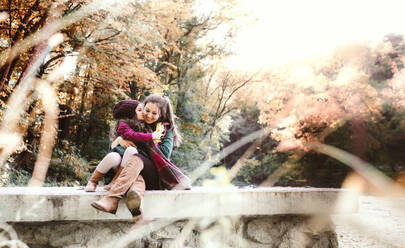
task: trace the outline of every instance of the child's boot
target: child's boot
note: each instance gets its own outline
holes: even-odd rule
[[[111,181],[108,185],[104,186],[104,189],[108,191],[109,190],[110,190],[112,185],[118,177],[119,176],[121,172],[124,167],[122,166],[120,166],[116,173]]]
[[[94,192],[96,189],[98,182],[103,178],[105,174],[102,173],[97,170],[95,170],[92,175],[86,186],[84,190],[87,192]]]

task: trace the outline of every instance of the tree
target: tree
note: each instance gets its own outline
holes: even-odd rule
[[[402,158],[397,152],[399,143],[398,137],[403,137],[400,126],[403,114],[402,74],[403,42],[397,37],[388,37],[386,41],[377,46],[372,47],[365,44],[350,45],[339,48],[331,56],[321,59],[283,66],[266,71],[262,77],[262,82],[241,92],[240,96],[244,99],[250,99],[252,95],[256,97],[258,106],[260,110],[259,122],[272,128],[272,138],[279,142],[278,151],[288,151],[290,158],[285,164],[295,164],[296,171],[290,170],[293,176],[288,183],[294,185],[298,182],[305,185],[338,187],[350,169],[332,159],[311,151],[311,142],[319,142],[333,145],[353,153],[359,157],[376,165],[376,167],[393,177],[401,170],[402,166],[400,162]]]
[[[184,3],[173,1],[166,1],[159,6],[151,1],[139,3],[129,3],[125,1],[107,11],[103,6],[96,6],[93,2],[70,0],[60,7],[62,17],[47,22],[48,16],[53,15],[51,1],[3,1],[1,7],[10,13],[7,28],[2,29],[0,37],[5,45],[2,55],[9,54],[11,58],[2,66],[2,106],[6,106],[6,101],[23,79],[36,53],[26,49],[29,45],[39,47],[39,43],[35,44],[34,32],[44,33],[47,28],[62,27],[58,29],[65,37],[62,43],[53,49],[42,63],[36,77],[46,79],[51,71],[67,59],[76,60],[76,68],[74,72],[66,76],[64,81],[52,82],[58,90],[58,102],[62,110],[60,118],[60,133],[56,151],[68,152],[63,139],[69,139],[70,145],[90,148],[80,150],[92,160],[108,149],[105,138],[108,134],[112,106],[117,100],[126,97],[125,91],[129,93],[129,82],[136,82],[138,87],[152,89],[159,86],[158,75],[147,67],[146,64],[159,58],[161,53],[155,44],[164,43],[165,35],[160,33],[159,28],[169,29],[178,23],[166,23],[163,17],[168,16],[162,10],[167,7],[186,12]],[[21,127],[26,143],[12,159],[14,168],[32,169],[32,162],[36,155],[43,124],[43,112],[40,105],[33,101],[24,117],[25,129]],[[101,144],[96,140],[103,140],[103,150],[97,147]],[[17,52],[14,57],[12,52]]]
[[[94,2],[83,0],[69,0],[63,2],[61,9],[62,16],[50,26],[45,22],[51,13],[52,1],[13,1],[13,5],[21,10],[10,18],[9,26],[21,28],[26,35],[15,36],[15,30],[11,37],[7,29],[0,33],[0,39],[11,39],[16,36],[15,43],[7,42],[2,54],[11,56],[9,62],[5,63],[2,70],[7,70],[7,76],[3,75],[2,106],[6,107],[9,97],[20,83],[32,57],[32,50],[36,43],[33,34],[43,34],[48,29],[53,32],[61,32],[64,37],[62,43],[51,50],[37,72],[37,78],[46,80],[64,61],[74,65],[73,71],[65,73],[64,79],[52,83],[57,92],[57,100],[60,109],[58,138],[51,164],[59,167],[50,166],[50,181],[64,181],[63,172],[71,177],[73,170],[77,180],[84,180],[88,166],[97,161],[108,147],[108,133],[112,118],[111,109],[117,100],[130,97],[140,99],[149,91],[160,91],[170,96],[175,104],[176,112],[182,120],[180,124],[186,138],[192,140],[191,145],[197,147],[204,141],[207,147],[219,147],[220,139],[216,138],[213,145],[205,139],[203,134],[218,123],[228,111],[230,100],[228,91],[234,88],[229,84],[222,88],[223,96],[217,114],[205,116],[205,111],[212,111],[199,92],[199,83],[205,83],[204,76],[207,70],[208,59],[219,58],[228,54],[224,44],[210,41],[206,38],[209,31],[232,20],[224,10],[232,7],[231,2],[223,2],[208,15],[195,15],[192,10],[193,2],[171,1],[143,1],[139,2],[123,1],[108,9],[108,1],[98,5]],[[23,118],[25,124],[21,129],[26,143],[9,161],[13,168],[30,172],[38,150],[38,143],[43,125],[44,113],[40,104],[35,101],[29,103],[29,107]],[[201,149],[200,154],[205,157],[207,152]],[[81,161],[82,156],[91,162]],[[10,1],[4,1],[4,9]],[[27,19],[21,16],[30,13]],[[192,99],[200,99],[196,103]]]

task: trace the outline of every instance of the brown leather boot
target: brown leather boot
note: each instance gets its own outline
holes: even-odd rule
[[[115,214],[118,207],[118,203],[120,199],[121,198],[116,197],[104,196],[98,201],[96,201],[92,203],[90,205],[99,210],[110,213]]]
[[[142,159],[137,156],[132,156],[117,178],[114,184],[112,184],[111,188],[107,193],[106,195],[111,197],[115,197],[122,198],[129,189],[137,179],[139,174],[143,168],[143,163]]]
[[[136,156],[132,156],[129,160],[127,164],[117,178],[115,182],[110,189],[102,199],[91,204],[93,207],[102,211],[111,213],[115,214],[118,207],[118,203],[119,201],[132,185],[138,177],[139,173],[143,168],[143,163],[142,159]]]
[[[98,182],[103,178],[105,174],[102,173],[97,170],[95,170],[92,175],[86,186],[84,190],[87,192],[94,192],[96,189]]]
[[[133,217],[137,217],[141,215],[142,211],[142,201],[143,199],[146,186],[143,178],[140,174],[138,177],[131,187],[128,191],[127,193],[125,202],[127,207],[131,213]]]
[[[104,186],[104,189],[108,191],[109,190],[110,190],[112,185],[118,177],[123,169],[125,167],[120,166],[113,178],[109,184]]]

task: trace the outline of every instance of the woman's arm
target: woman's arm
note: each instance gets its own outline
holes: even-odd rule
[[[165,156],[166,158],[170,159],[171,154],[173,149],[173,143],[174,145],[173,139],[174,139],[173,135],[173,131],[171,130],[169,130],[163,138],[161,143],[159,143],[158,148]]]
[[[127,124],[123,122],[121,122],[117,130],[117,133],[123,136],[124,138],[134,142],[145,142],[152,141],[153,139],[152,133],[142,133],[136,132]]]

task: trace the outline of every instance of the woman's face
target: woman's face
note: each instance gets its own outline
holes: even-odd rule
[[[143,113],[144,119],[144,120],[147,124],[151,124],[156,122],[159,119],[160,115],[160,111],[158,105],[152,102],[149,102],[145,105]]]
[[[143,119],[144,121],[143,108],[144,107],[143,104],[139,103],[136,108],[135,111],[137,118],[137,119],[142,121]]]

